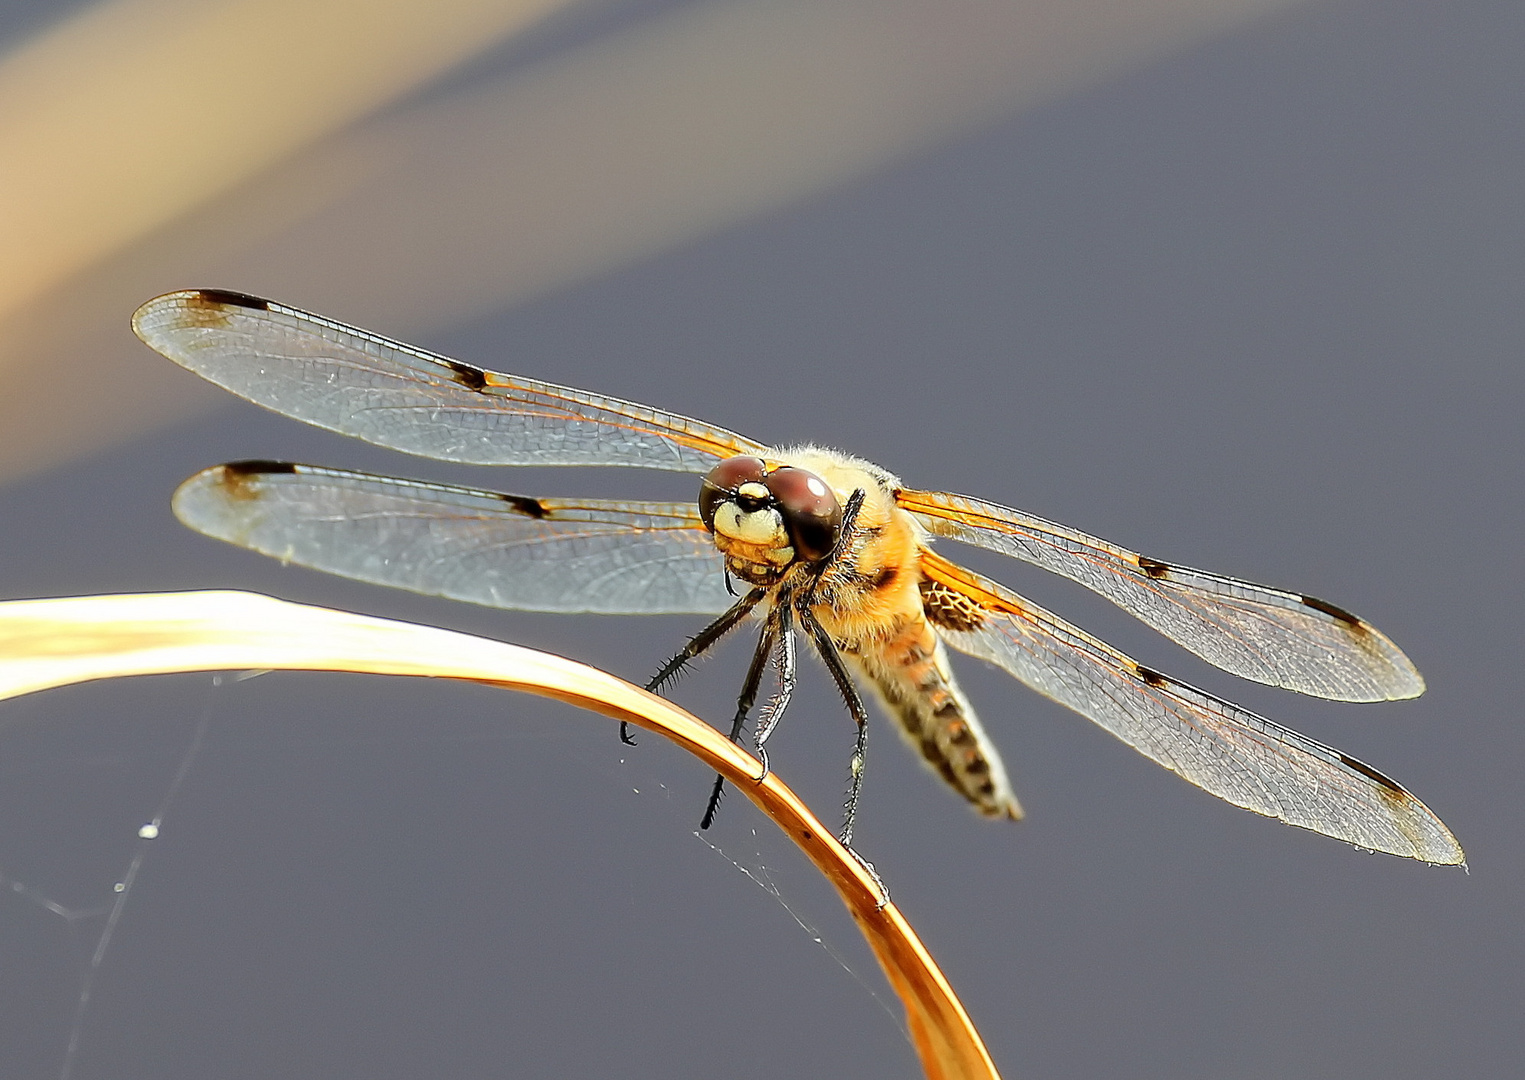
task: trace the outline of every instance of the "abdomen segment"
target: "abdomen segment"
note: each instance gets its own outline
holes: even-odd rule
[[[924,618],[906,622],[892,638],[849,653],[848,657],[877,695],[907,741],[917,749],[930,767],[984,816],[1020,819],[1024,814],[1010,787],[1000,756],[955,680],[947,662],[945,650],[933,627]]]

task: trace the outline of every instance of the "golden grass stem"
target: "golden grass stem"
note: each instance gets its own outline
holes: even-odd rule
[[[906,1009],[908,1027],[927,1076],[939,1080],[997,1078],[995,1066],[961,1003],[901,912],[883,899],[873,878],[774,772],[759,781],[760,763],[712,727],[664,699],[598,669],[554,655],[449,630],[299,604],[246,592],[205,591],[27,600],[0,603],[0,699],[95,679],[189,671],[267,669],[323,670],[470,680],[551,697],[667,737],[728,779],[794,841],[837,890]]]

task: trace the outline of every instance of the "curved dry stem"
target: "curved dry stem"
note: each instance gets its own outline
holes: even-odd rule
[[[759,763],[713,728],[669,702],[598,669],[546,653],[462,633],[284,601],[252,593],[209,591],[0,602],[0,699],[79,682],[131,675],[227,669],[303,669],[452,678],[493,684],[555,698],[646,729],[672,740],[728,779],[776,823],[835,886],[904,1004],[913,1041],[929,1078],[997,1078],[993,1062],[953,990],[896,906],[884,903],[872,876],[774,773],[762,778]]]

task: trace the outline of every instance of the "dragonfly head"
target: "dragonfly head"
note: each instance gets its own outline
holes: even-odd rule
[[[804,469],[786,465],[770,468],[761,458],[738,455],[721,462],[704,477],[698,500],[701,519],[738,575],[761,584],[776,580],[783,569],[796,562],[817,563],[829,558],[836,545],[843,512],[833,490],[819,477]],[[746,572],[749,565],[756,568],[755,574]]]

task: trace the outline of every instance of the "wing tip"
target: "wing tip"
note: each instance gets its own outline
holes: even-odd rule
[[[170,292],[150,299],[135,311],[131,320],[133,330],[139,338],[157,350],[165,329],[179,329],[187,327],[218,327],[226,324],[228,307],[267,311],[271,309],[271,301],[233,290],[206,288]]]
[[[1420,697],[1427,689],[1426,683],[1423,677],[1413,665],[1406,663],[1407,670],[1400,670],[1389,700],[1405,700]]]
[[[1467,867],[1466,855],[1459,842],[1446,826],[1425,809],[1425,823],[1431,826],[1431,834],[1422,841],[1416,838],[1413,843],[1413,851],[1404,854],[1428,865]]]
[[[1339,840],[1361,851],[1412,859],[1427,865],[1467,867],[1466,854],[1456,837],[1440,819],[1412,794],[1394,784],[1396,792],[1388,792],[1386,822],[1393,830],[1385,836],[1374,835],[1368,830],[1354,830],[1291,815],[1280,809],[1249,806],[1231,799],[1225,801],[1309,832]],[[1360,771],[1370,775],[1376,772],[1363,767]],[[1380,777],[1387,784],[1394,783],[1385,777]]]
[[[213,518],[209,511],[209,500],[215,499],[218,506],[255,502],[263,493],[258,484],[260,477],[281,474],[292,474],[300,471],[300,467],[289,462],[251,459],[211,466],[192,475],[180,484],[171,497],[171,508],[177,519],[194,530],[223,539],[227,538],[211,524]]]
[[[1299,597],[1303,605],[1328,617],[1344,628],[1350,640],[1370,658],[1369,669],[1375,684],[1373,696],[1354,698],[1350,700],[1404,700],[1418,697],[1425,692],[1425,681],[1413,663],[1390,639],[1370,623],[1345,609],[1316,597],[1304,594]]]
[[[1410,839],[1413,847],[1411,857],[1431,865],[1454,865],[1466,867],[1466,854],[1458,840],[1446,825],[1426,806],[1411,795],[1414,822],[1419,827]]]
[[[1469,872],[1465,852],[1449,831],[1445,831],[1444,836],[1435,838],[1433,843],[1413,843],[1401,850],[1396,847],[1373,846],[1371,841],[1346,837],[1337,837],[1361,852],[1412,859],[1428,866],[1460,866],[1464,872]],[[1318,829],[1309,829],[1308,831],[1329,835]]]
[[[1465,852],[1457,841],[1452,837],[1450,846],[1444,855],[1420,854],[1415,857],[1428,864],[1444,866],[1461,866],[1465,872],[1468,868]]]
[[[1368,700],[1386,700],[1393,701],[1414,699],[1421,696],[1426,690],[1426,682],[1417,668],[1398,647],[1368,624],[1363,624],[1368,633],[1368,639],[1380,642],[1383,647],[1369,654],[1383,662],[1383,668],[1373,671],[1376,692]]]

